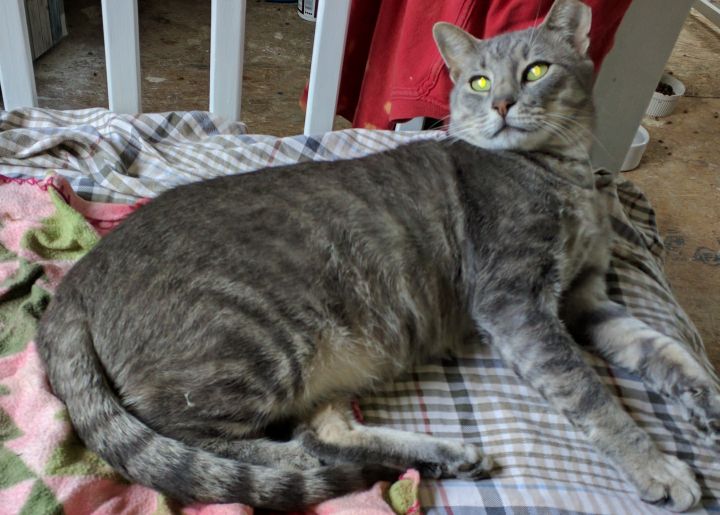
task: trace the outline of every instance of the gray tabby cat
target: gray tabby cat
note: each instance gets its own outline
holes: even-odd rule
[[[684,511],[699,502],[701,492],[689,467],[674,457],[662,454],[623,409],[581,357],[571,335],[592,345],[609,360],[639,373],[653,388],[676,399],[700,428],[719,438],[720,395],[702,366],[680,344],[645,325],[607,297],[604,278],[609,262],[610,228],[604,200],[596,193],[587,157],[590,144],[592,65],[586,54],[591,11],[577,0],[558,0],[541,27],[481,41],[444,22],[433,33],[453,78],[451,140],[419,142],[353,161],[308,163],[197,183],[170,190],[134,214],[69,271],[42,321],[37,341],[55,391],[65,402],[81,440],[128,478],[185,501],[239,502],[277,509],[298,509],[396,475],[398,470],[416,466],[425,477],[483,478],[493,466],[475,445],[356,423],[347,400],[386,383],[419,362],[457,349],[472,331],[485,335],[513,366],[625,473],[645,501]]]

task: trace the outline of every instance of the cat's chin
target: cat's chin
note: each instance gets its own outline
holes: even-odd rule
[[[479,132],[460,134],[454,137],[470,144],[487,150],[500,151],[539,152],[577,158],[582,158],[590,153],[590,142],[581,135],[576,135],[572,145],[550,132],[541,130],[537,131],[530,131],[506,125],[489,138]],[[449,135],[453,137],[452,130]]]

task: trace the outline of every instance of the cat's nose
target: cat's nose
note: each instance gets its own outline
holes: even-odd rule
[[[501,99],[497,99],[492,102],[492,108],[496,110],[504,120],[506,116],[509,109],[515,104],[515,99],[503,98]]]

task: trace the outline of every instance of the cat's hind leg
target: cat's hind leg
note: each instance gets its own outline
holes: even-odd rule
[[[311,453],[328,462],[348,462],[383,465],[400,469],[417,468],[424,477],[440,478],[459,477],[475,479],[487,478],[493,466],[492,460],[483,454],[478,446],[458,441],[387,428],[366,426],[357,422],[347,403],[338,402],[325,405],[317,411],[298,437]]]
[[[571,332],[579,342],[588,343],[602,356],[610,362],[638,374],[649,387],[669,398],[685,410],[687,418],[712,442],[720,444],[720,389],[718,383],[693,353],[682,343],[655,330],[636,318],[623,306],[612,301],[607,297],[604,273],[599,269],[589,268],[579,275],[564,301],[563,318]]]

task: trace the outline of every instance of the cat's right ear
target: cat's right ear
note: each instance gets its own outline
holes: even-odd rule
[[[476,44],[479,40],[458,27],[449,23],[443,22],[438,22],[433,27],[433,35],[438,49],[450,72],[451,81],[456,82],[460,75],[463,68],[463,64],[471,56],[477,52]]]
[[[569,43],[582,55],[586,55],[590,43],[589,36],[589,32],[591,27],[592,13],[591,8],[579,0],[555,0],[555,1],[541,26],[548,30],[558,34]]]

